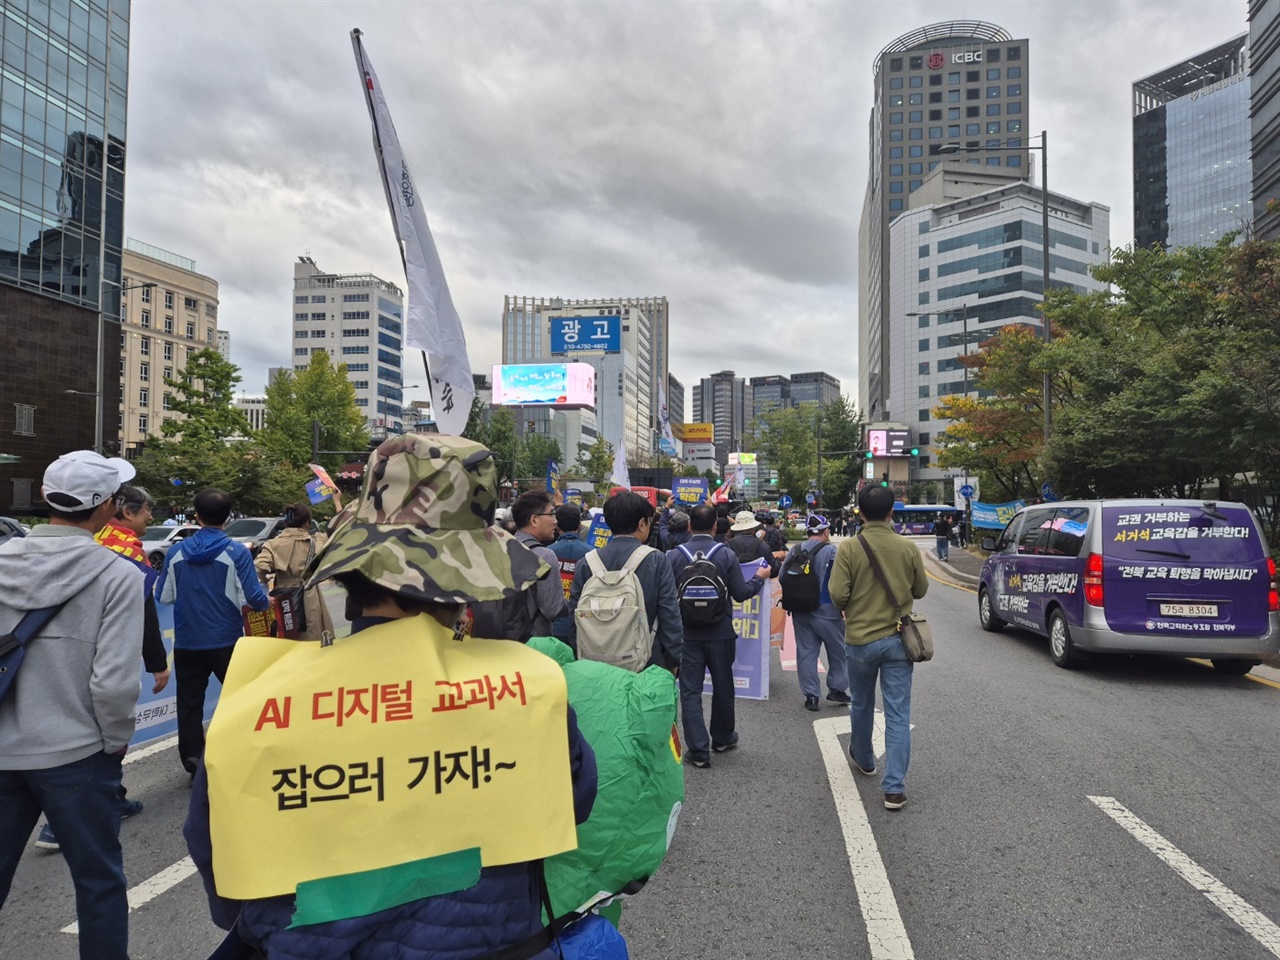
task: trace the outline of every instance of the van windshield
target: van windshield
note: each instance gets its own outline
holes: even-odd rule
[[[1147,563],[1193,561],[1197,563],[1255,563],[1267,553],[1250,514],[1246,508],[1218,506],[1208,513],[1201,505],[1168,505],[1103,506],[1102,541],[1104,553],[1110,557]]]

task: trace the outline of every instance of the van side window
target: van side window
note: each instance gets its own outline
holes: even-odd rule
[[[1021,513],[1013,518],[1002,532],[996,543],[995,552],[1001,552],[1006,550],[1016,543],[1022,517]]]
[[[1052,525],[1053,509],[1045,510],[1029,511],[1024,520],[1022,531],[1019,537],[1017,551],[1019,555],[1042,555],[1046,553],[1049,532]]]
[[[1089,509],[1085,507],[1058,508],[1053,519],[1048,542],[1047,554],[1053,556],[1078,557],[1083,549],[1089,520]]]

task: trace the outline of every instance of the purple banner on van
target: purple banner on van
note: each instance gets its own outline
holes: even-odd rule
[[[1268,550],[1248,509],[1240,507],[1178,504],[1174,506],[1105,506],[1102,511],[1103,579],[1107,625],[1114,631],[1131,633],[1260,636],[1268,631],[1268,598],[1271,585],[1267,565]]]
[[[766,581],[765,587],[756,595],[743,603],[733,602],[732,617],[737,638],[733,674],[736,697],[750,699],[768,699],[769,681],[772,597],[773,592]],[[760,567],[759,562],[741,565],[743,577],[748,580],[757,573]],[[703,693],[709,696],[712,692],[709,678],[705,678]]]

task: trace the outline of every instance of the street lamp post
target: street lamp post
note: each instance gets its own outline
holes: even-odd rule
[[[992,147],[961,147],[959,143],[949,143],[939,148],[939,154],[951,154],[1015,149],[1036,150],[1040,152],[1041,166],[1042,246],[1043,252],[1042,275],[1042,298],[1047,299],[1050,283],[1049,194],[1047,178],[1047,132],[1043,130],[1039,136],[1040,145],[1025,144],[1013,149],[1008,146]],[[1051,434],[1051,413],[1052,383],[1050,371],[1046,370],[1043,379],[1043,435],[1046,446]],[[1042,336],[1046,347],[1050,342],[1050,328],[1048,316],[1042,313]]]

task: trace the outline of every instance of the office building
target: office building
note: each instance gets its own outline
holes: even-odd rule
[[[715,459],[721,468],[728,462],[728,453],[741,450],[753,411],[751,388],[744,378],[736,377],[733,371],[725,370],[701,379],[694,391],[692,423],[712,423],[714,428]]]
[[[668,372],[666,391],[669,418],[674,434],[679,432],[679,428],[686,422],[685,417],[686,402],[684,384],[673,375]]]
[[[293,312],[293,370],[305,369],[313,352],[327,351],[335,367],[344,362],[356,394],[356,403],[366,415],[373,438],[404,432],[403,399],[403,293],[396,285],[370,274],[329,274],[322,272],[310,257],[303,256],[294,265]]]
[[[218,330],[216,334],[216,343],[215,348],[221,357],[228,362],[232,362],[231,357],[231,337],[229,331],[222,330]]]
[[[839,379],[825,372],[793,373],[790,378],[791,390],[791,400],[793,405],[810,402],[815,402],[823,406],[838,401],[841,396],[841,383]]]
[[[122,257],[125,292],[121,304],[120,342],[122,350],[119,372],[122,386],[118,428],[125,457],[137,457],[149,435],[160,436],[162,421],[180,418],[172,409],[173,390],[165,380],[178,378],[192,356],[203,349],[216,349],[218,338],[218,282],[196,271],[196,261],[129,237]]]
[[[577,451],[565,449],[563,444],[594,443],[596,429],[613,445],[624,439],[628,454],[632,459],[657,453],[657,385],[668,378],[669,307],[665,297],[570,300],[559,298],[505,296],[502,323],[502,363],[585,362],[596,368],[597,406],[594,417],[568,418],[586,425],[583,430],[571,425],[550,426],[562,411],[548,411],[548,417],[535,418],[555,434],[564,434],[562,449],[571,461]]]
[[[244,414],[249,423],[251,430],[255,432],[262,430],[266,422],[266,396],[242,396],[234,399],[233,406]]]
[[[1016,40],[1001,27],[979,21],[953,21],[929,25],[898,37],[879,53],[873,69],[874,96],[869,125],[869,175],[861,216],[859,240],[859,407],[869,419],[884,419],[891,387],[889,347],[893,323],[902,322],[888,311],[891,279],[886,251],[890,223],[908,209],[908,197],[946,157],[943,148],[951,144],[984,151],[967,156],[968,164],[1007,170],[1019,176],[1030,176],[1024,142],[1028,128],[1029,54],[1027,40]]]
[[[68,450],[92,447],[99,433],[106,453],[118,454],[119,360],[119,292],[121,280],[130,17],[129,0],[87,0],[71,3],[2,2],[3,74],[0,78],[0,335],[6,348],[0,352],[0,412],[6,419],[0,432],[0,514],[44,513],[38,483],[47,464]]]
[[[1158,244],[1166,248],[1213,244],[1229,232],[1243,232],[1252,216],[1248,54],[1246,33],[1133,83],[1134,228],[1136,245],[1143,247]]]
[[[1280,0],[1248,0],[1249,34],[1248,38],[1249,60],[1253,228],[1256,236],[1261,239],[1280,239]]]
[[[792,405],[790,378],[777,375],[750,378],[750,387],[752,406],[750,419],[754,420],[773,410],[786,409]]]
[[[961,357],[1008,323],[1041,326],[1043,250],[1041,190],[1025,182],[952,162],[936,170],[913,196],[913,206],[891,224],[886,263],[896,279],[887,305],[897,321],[888,336],[890,388],[885,418],[907,423],[921,452],[914,480],[939,480],[949,475],[935,467],[937,436],[951,424],[934,416],[940,398],[977,388],[966,376]],[[1050,284],[1086,293],[1103,287],[1089,275],[1089,268],[1106,260],[1109,243],[1109,208],[1050,193]]]

